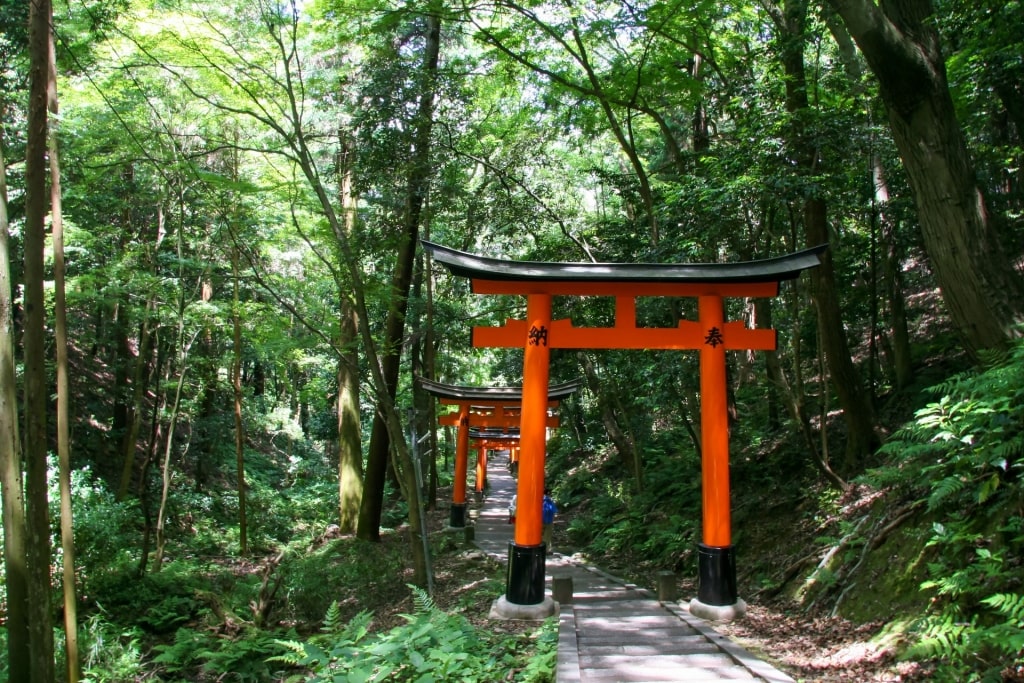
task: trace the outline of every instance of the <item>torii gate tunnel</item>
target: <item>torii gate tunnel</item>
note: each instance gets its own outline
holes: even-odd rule
[[[474,347],[520,347],[524,349],[518,499],[519,509],[540,508],[544,488],[545,428],[550,349],[671,349],[700,351],[701,426],[702,540],[698,545],[698,596],[690,603],[691,611],[706,618],[727,619],[742,615],[746,606],[737,596],[735,557],[731,539],[726,366],[726,350],[775,350],[777,333],[771,329],[748,329],[743,322],[724,320],[724,297],[775,297],[783,280],[796,278],[803,270],[818,266],[827,244],[777,258],[736,263],[674,264],[557,263],[514,261],[483,257],[423,241],[424,248],[454,275],[470,278],[473,293],[526,296],[526,320],[509,320],[501,327],[474,327],[472,341]],[[510,546],[506,604],[511,615],[518,607],[543,604],[545,547],[539,534],[518,527]],[[615,299],[615,321],[612,327],[575,327],[569,319],[552,320],[553,296],[607,296]],[[694,297],[698,299],[698,320],[682,320],[673,328],[637,327],[636,298],[645,296]]]
[[[481,497],[485,492],[487,480],[488,452],[492,450],[506,450],[512,458],[519,445],[519,431],[517,427],[506,432],[502,429],[486,428],[482,429],[471,427],[469,437],[473,445],[477,448],[478,452],[476,463],[474,492]],[[557,426],[558,418],[549,418],[549,426]]]
[[[490,427],[513,428],[520,427],[522,396],[522,387],[471,387],[450,385],[418,377],[417,381],[424,390],[438,398],[441,404],[458,406],[455,411],[437,419],[440,425],[457,426],[455,466],[453,480],[453,490],[449,524],[453,528],[465,527],[467,503],[466,497],[467,487],[468,457],[471,428],[486,428]],[[546,399],[539,407],[543,422],[542,430],[547,427],[557,427],[559,423],[557,415],[549,415],[549,411],[558,407],[560,401],[572,394],[580,387],[579,381],[546,387]],[[538,506],[537,521],[538,535],[541,527],[540,513]],[[519,449],[520,445],[516,443],[514,448]]]

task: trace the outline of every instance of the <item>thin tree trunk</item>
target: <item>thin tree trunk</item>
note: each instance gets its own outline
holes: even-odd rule
[[[886,209],[889,201],[889,191],[880,157],[876,154],[872,160],[874,193],[874,198],[880,224],[882,240],[886,244],[883,259],[883,271],[885,295],[889,303],[889,323],[891,335],[893,371],[896,389],[903,389],[909,386],[913,379],[914,374],[905,304],[902,288],[901,257],[894,224]]]
[[[425,353],[424,365],[425,375],[431,379],[436,379],[436,343],[433,319],[434,306],[433,297],[433,278],[430,254],[424,254],[425,264],[424,269],[427,289],[426,306]],[[429,463],[427,501],[429,510],[436,509],[437,503],[438,476],[437,465],[438,451],[436,401],[429,400],[427,406],[427,414],[426,418],[429,432],[428,445],[430,456]],[[427,226],[427,238],[431,237]]]
[[[233,294],[233,338],[234,344],[232,370],[232,383],[234,398],[235,444],[236,458],[236,481],[239,511],[239,553],[243,556],[248,554],[248,540],[244,449],[245,439],[242,408],[243,404],[243,397],[241,377],[242,355],[241,313],[239,299],[239,269],[237,244],[233,242],[232,249]]]
[[[140,578],[146,573],[153,533],[150,490],[147,484],[148,471],[157,454],[158,445],[162,437],[161,425],[159,416],[163,413],[167,403],[166,390],[160,388],[152,405],[150,424],[150,433],[146,451],[140,470],[138,495],[143,516],[143,535],[140,551],[140,559],[137,574]],[[159,327],[154,333],[154,345],[156,356],[153,375],[164,380],[160,385],[165,385],[169,378],[163,376],[166,353],[164,346],[159,338]]]
[[[54,678],[54,644],[52,624],[51,585],[50,519],[48,506],[47,425],[47,402],[49,394],[46,378],[45,335],[46,316],[44,286],[45,221],[49,196],[47,186],[48,163],[46,158],[48,139],[47,95],[51,7],[50,0],[34,0],[30,5],[29,36],[30,82],[25,177],[24,275],[24,435],[28,537],[27,551],[29,572],[29,619],[31,671],[29,680],[33,683],[50,683]]]
[[[391,428],[386,424],[388,405],[393,406],[397,387],[408,303],[422,210],[430,180],[430,141],[440,43],[440,19],[432,13],[428,18],[427,38],[422,71],[423,87],[420,97],[413,150],[414,156],[409,174],[404,225],[390,291],[390,304],[385,329],[385,348],[381,366],[385,392],[377,397],[378,407],[372,427],[368,461],[358,525],[357,536],[365,540],[378,541],[388,458],[391,451],[390,436]],[[413,501],[407,500],[412,515]],[[413,551],[417,552],[417,543],[413,543]]]
[[[0,493],[2,497],[5,582],[7,594],[7,660],[9,680],[14,681],[30,680],[29,642],[28,569],[26,562],[26,525],[21,452],[18,421],[16,368],[9,238],[9,222],[7,208],[6,166],[3,141],[3,130],[0,126]],[[4,119],[5,104],[0,93],[0,120]]]
[[[158,573],[162,567],[162,563],[165,552],[166,540],[164,529],[166,518],[166,510],[172,474],[170,467],[170,462],[173,446],[176,425],[179,413],[181,397],[187,369],[188,353],[197,333],[187,343],[179,330],[179,374],[175,389],[175,394],[168,417],[167,432],[161,469],[161,479],[162,483],[160,504],[155,528],[156,544],[152,569],[152,573]],[[179,325],[183,325],[183,321],[179,321]]]
[[[820,322],[825,355],[843,413],[846,429],[845,470],[855,471],[878,443],[873,405],[852,358],[846,338],[831,252],[822,255],[821,266],[810,271],[814,301]],[[800,173],[809,176],[821,173],[818,151],[803,122],[811,114],[803,53],[805,43],[807,0],[784,0],[781,12],[772,12],[781,37],[781,60],[786,76],[786,108],[794,120],[789,132],[788,146]],[[821,195],[812,195],[804,201],[803,222],[806,244],[813,245],[830,242],[827,218],[827,203]]]
[[[185,313],[186,305],[185,292],[182,287],[179,291],[177,329],[173,344],[176,349],[178,374],[174,395],[167,421],[167,432],[161,469],[161,498],[155,528],[155,548],[152,574],[161,571],[166,542],[164,528],[171,478],[170,462],[183,389],[188,367],[189,353],[194,340],[205,330],[197,329],[188,341],[185,337]],[[179,264],[178,281],[184,284],[184,232],[183,228],[184,220],[179,217],[176,248]],[[177,200],[178,211],[183,211],[185,204],[184,197],[179,189]],[[173,369],[173,363],[169,363],[169,367]],[[204,290],[202,296],[207,296]]]
[[[363,464],[362,459],[357,311],[347,291],[339,291],[340,311],[338,342],[339,355],[337,372],[338,390],[336,409],[338,436],[339,526],[342,534],[356,531],[363,492]],[[345,234],[351,236],[355,231],[356,201],[352,191],[353,172],[351,159],[353,151],[351,139],[342,132],[339,136],[339,170],[340,178],[339,197]]]
[[[68,370],[68,345],[63,222],[57,125],[59,110],[56,83],[55,53],[52,36],[50,31],[48,81],[48,109],[53,122],[49,127],[48,143],[50,172],[52,245],[54,264],[54,324],[56,353],[57,441],[63,583],[66,674],[68,683],[77,683],[81,676],[77,621],[77,603],[71,481],[70,430],[70,392]]]
[[[643,475],[642,460],[634,439],[628,431],[622,428],[617,417],[615,408],[616,400],[607,389],[603,388],[592,359],[586,351],[578,351],[577,357],[583,369],[590,390],[598,400],[603,425],[608,436],[614,445],[623,464],[633,475],[635,488],[639,492],[643,490]]]
[[[128,425],[121,446],[121,452],[123,461],[121,477],[115,500],[121,501],[127,496],[134,470],[138,437],[141,425],[143,403],[147,381],[147,369],[150,363],[152,332],[150,316],[155,308],[155,298],[151,294],[147,301],[140,326],[138,353],[133,371],[132,386],[132,399],[128,413]]]
[[[430,377],[426,368],[428,349],[426,338],[426,324],[422,317],[427,313],[423,310],[417,310],[410,323],[411,349],[410,355],[413,376]],[[411,420],[415,426],[414,435],[418,438],[422,435],[428,435],[433,432],[434,423],[429,422],[430,408],[435,402],[430,394],[416,383],[412,386],[413,396],[413,413]],[[425,256],[421,253],[416,256],[414,272],[413,297],[417,300],[422,300],[424,280],[427,276],[425,269]],[[424,449],[414,442],[409,445],[420,457],[416,465],[420,470],[422,481],[426,481],[429,473],[425,471],[425,461],[422,456]],[[429,503],[425,503],[425,507],[431,507]],[[421,496],[425,492],[421,488]]]

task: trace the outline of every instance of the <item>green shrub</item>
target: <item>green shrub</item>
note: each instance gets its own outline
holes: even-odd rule
[[[229,680],[243,682],[268,680],[273,672],[270,662],[272,655],[281,650],[273,633],[254,629],[246,629],[233,639],[215,633],[182,627],[176,632],[173,644],[157,645],[153,650],[159,654],[152,661],[165,672],[173,675],[171,680]]]
[[[526,648],[519,637],[501,638],[488,631],[476,629],[463,615],[445,613],[436,607],[424,591],[413,587],[415,613],[403,616],[406,623],[381,634],[370,634],[371,614],[365,610],[343,625],[337,604],[331,604],[324,621],[323,634],[305,641],[291,640],[278,642],[287,652],[270,659],[303,669],[309,682],[346,681],[383,681],[428,683],[454,681],[487,683],[506,679],[509,671],[516,670],[521,674],[516,680],[538,682],[553,680],[555,654],[554,620]]]

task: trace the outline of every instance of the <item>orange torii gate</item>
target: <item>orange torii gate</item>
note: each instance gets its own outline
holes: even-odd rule
[[[544,486],[544,407],[547,401],[550,348],[626,349],[684,349],[700,351],[701,420],[702,542],[698,544],[698,596],[689,605],[695,614],[712,619],[731,619],[743,614],[746,605],[737,595],[729,497],[728,427],[725,350],[775,350],[777,337],[773,329],[748,329],[742,321],[725,321],[724,297],[775,297],[781,281],[794,278],[805,269],[818,266],[826,244],[782,257],[749,262],[714,264],[633,264],[521,262],[483,257],[423,241],[424,248],[454,275],[470,278],[472,291],[479,294],[526,295],[526,320],[508,320],[503,327],[473,327],[473,346],[524,348],[522,397],[520,474],[517,492],[519,509],[540,509]],[[545,550],[540,529],[517,525],[510,545],[506,592],[495,606],[500,617],[544,617],[553,612],[553,602],[544,596]],[[606,296],[615,298],[615,321],[612,327],[576,328],[569,319],[552,320],[553,296]],[[673,328],[637,327],[636,299],[641,296],[694,297],[698,299],[698,321],[682,320]]]
[[[476,494],[482,496],[486,488],[488,455],[489,450],[509,450],[511,459],[512,453],[519,445],[519,433],[518,426],[511,427],[507,430],[500,428],[473,428],[472,418],[469,439],[478,449],[475,473],[475,483],[474,490]],[[559,422],[558,416],[549,417],[547,427],[557,427]],[[515,424],[518,425],[518,417]]]
[[[470,428],[500,427],[505,428],[519,427],[523,389],[519,387],[471,387],[450,385],[418,377],[417,381],[424,390],[438,398],[441,404],[458,406],[455,411],[438,419],[439,425],[458,426],[452,500],[450,511],[449,524],[451,528],[464,528],[466,518],[466,498]],[[540,409],[543,414],[542,429],[558,426],[558,417],[547,413],[555,409],[563,399],[575,392],[580,386],[579,381],[546,387],[547,397]],[[540,529],[540,512],[537,517],[538,534]]]

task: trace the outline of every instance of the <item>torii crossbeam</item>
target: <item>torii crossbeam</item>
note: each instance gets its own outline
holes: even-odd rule
[[[473,327],[474,347],[520,347],[524,349],[518,506],[522,509],[539,508],[543,492],[544,460],[544,423],[551,348],[700,350],[703,540],[698,545],[699,594],[689,605],[696,615],[714,619],[731,619],[744,613],[745,603],[737,596],[735,560],[731,539],[725,351],[730,350],[774,350],[777,344],[774,329],[747,329],[743,322],[724,320],[724,297],[775,297],[782,281],[797,277],[803,270],[818,266],[827,244],[777,258],[737,263],[679,264],[550,263],[502,260],[475,255],[423,241],[424,248],[454,275],[470,278],[473,293],[527,296],[526,320],[508,320],[503,327]],[[510,545],[507,590],[497,607],[503,616],[523,616],[534,605],[536,617],[548,616],[543,588],[545,551],[540,534],[520,533],[517,525],[515,539]],[[569,319],[552,320],[552,296],[609,296],[615,298],[615,324],[611,327],[576,328]],[[670,328],[637,327],[636,298],[643,296],[697,297],[699,318]],[[535,484],[523,487],[524,476]]]

